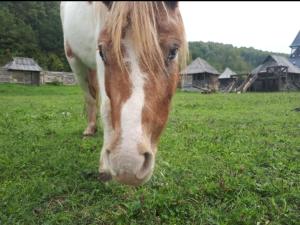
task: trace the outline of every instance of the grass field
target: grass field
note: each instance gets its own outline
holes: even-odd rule
[[[0,224],[64,224],[222,224],[234,225],[243,224],[255,225],[270,224],[300,224],[300,113],[292,109],[300,107],[300,93],[260,93],[203,95],[196,93],[177,92],[174,98],[172,111],[166,128],[160,142],[154,174],[152,178],[146,185],[136,188],[121,185],[115,182],[101,183],[96,178],[100,150],[102,143],[102,128],[94,138],[82,139],[81,135],[87,123],[84,114],[82,93],[78,87],[49,86],[35,87],[1,84],[0,89]]]

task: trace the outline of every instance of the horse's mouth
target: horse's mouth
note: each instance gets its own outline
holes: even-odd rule
[[[107,182],[111,180],[112,180],[112,175],[108,172],[100,172],[98,176],[98,180],[102,182]]]

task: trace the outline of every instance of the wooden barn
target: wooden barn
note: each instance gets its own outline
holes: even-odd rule
[[[226,92],[230,90],[235,83],[237,79],[236,73],[229,68],[227,67],[219,77],[219,90],[223,92]]]
[[[290,46],[291,50],[291,54],[289,58],[290,62],[294,65],[300,68],[300,30],[294,40]]]
[[[218,91],[219,85],[218,78],[220,74],[218,71],[202,58],[198,57],[189,65],[182,71],[180,72],[181,78],[181,88],[184,90],[196,91],[207,92],[213,92]]]
[[[300,69],[294,65],[286,58],[282,56],[274,55],[269,55],[263,62],[263,63],[253,70],[251,72],[245,81],[242,86],[241,91],[245,92],[246,91],[259,91],[263,92],[280,91],[296,90],[300,90]]]
[[[10,82],[15,83],[26,84],[35,85],[39,85],[42,81],[40,77],[40,74],[42,70],[42,69],[32,58],[15,57],[13,60],[4,66],[3,69],[6,70],[10,78]]]

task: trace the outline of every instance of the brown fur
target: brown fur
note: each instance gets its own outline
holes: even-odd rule
[[[155,147],[159,140],[159,137],[167,121],[170,108],[171,99],[176,89],[178,79],[178,75],[176,73],[172,74],[159,80],[162,82],[160,83],[147,82],[144,88],[145,92],[145,105],[143,109],[142,116],[142,120],[143,128],[147,135],[151,137],[152,146],[153,144]],[[164,89],[158,88],[162,85],[166,85]]]
[[[99,100],[99,87],[97,79],[97,74],[95,70],[89,70],[87,76],[87,81],[89,94],[91,95],[92,99],[88,98],[86,100],[87,107],[88,121],[88,125],[85,131],[84,130],[84,135],[87,136],[95,134],[96,130],[97,130],[96,126],[98,102]]]
[[[146,133],[151,134],[151,141],[153,145],[157,144],[162,131],[167,121],[170,108],[171,99],[174,94],[179,78],[178,70],[178,66],[176,62],[173,61],[166,64],[166,71],[169,76],[156,76],[150,73],[152,71],[148,71],[149,75],[148,82],[147,81],[144,88],[145,94],[145,102],[146,104],[143,110],[142,117],[142,122],[144,129]],[[158,29],[161,48],[165,59],[167,57],[168,51],[172,44],[183,45],[184,41],[184,36],[182,36],[183,28],[182,26],[178,25],[178,19],[180,16],[178,9],[174,11],[170,11],[169,16],[167,20],[162,20],[160,24],[159,22]]]
[[[98,86],[97,74],[96,70],[89,70],[88,77],[87,75],[88,80],[88,84],[89,92],[94,99],[98,99],[99,85]]]
[[[73,52],[68,42],[66,40],[65,44],[65,48],[66,56],[69,58],[73,58],[74,56]]]
[[[113,66],[106,66],[105,75],[105,85],[107,96],[109,97],[111,105],[111,120],[112,126],[115,132],[114,133],[113,141],[109,148],[110,150],[115,149],[120,140],[121,112],[122,104],[130,97],[131,93],[131,83],[129,79],[129,75],[125,71],[121,71],[119,67],[111,65]],[[102,49],[106,52],[105,54],[108,63],[114,62],[115,58],[113,54],[110,54],[110,51],[105,50],[110,48],[110,44],[105,42],[105,37],[103,37],[102,42],[103,44]]]

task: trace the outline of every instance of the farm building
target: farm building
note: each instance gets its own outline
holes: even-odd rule
[[[2,83],[3,81],[7,81],[8,82],[24,84],[39,85],[41,81],[40,77],[40,73],[42,69],[32,58],[14,57],[12,61],[6,64],[3,68],[1,78]]]
[[[300,30],[294,40],[290,46],[291,50],[291,54],[289,58],[289,59],[292,64],[297,66],[300,67]]]
[[[72,85],[77,84],[77,80],[73,73],[68,72],[52,71],[45,71],[31,58],[27,58],[15,57],[11,62],[7,63],[4,67],[0,68],[0,83],[16,83],[23,84],[38,85],[45,84],[58,83],[66,85]]]
[[[203,59],[199,57],[198,57],[180,73],[181,77],[181,88],[184,90],[191,90],[198,91],[213,92],[218,90],[219,86],[218,78],[220,74],[218,71]]]
[[[247,78],[243,84],[241,90],[244,91],[261,91],[265,92],[274,91],[299,90],[300,90],[300,69],[294,65],[286,58],[281,56],[275,55],[269,55],[263,62],[263,63],[254,69]]]
[[[227,67],[219,77],[219,90],[222,91],[229,91],[232,87],[236,81],[237,79],[236,73],[229,68]]]

